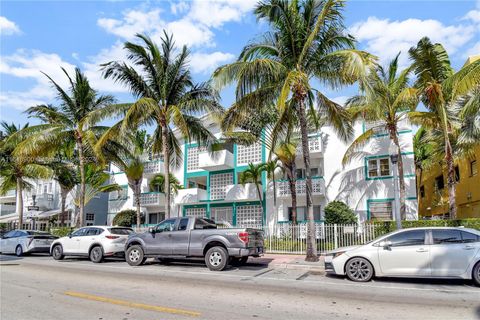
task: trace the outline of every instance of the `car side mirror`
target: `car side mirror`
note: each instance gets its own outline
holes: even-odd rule
[[[152,227],[149,227],[148,232],[153,234],[156,233],[156,229]]]
[[[382,241],[381,243],[380,241],[380,246],[383,247],[384,250],[390,250],[391,248],[391,243],[392,245],[391,241]]]

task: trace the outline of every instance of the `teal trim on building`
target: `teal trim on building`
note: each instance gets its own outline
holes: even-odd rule
[[[377,155],[364,157],[364,169],[365,179],[368,180],[376,180],[393,179],[392,175],[387,176],[373,177],[369,177],[368,174],[368,160],[373,159],[385,158],[389,158],[391,156],[388,154],[383,154],[381,155]],[[411,155],[415,154],[414,153],[414,152],[401,152],[402,156]],[[415,174],[408,174],[403,176],[405,177],[403,178],[410,178],[415,177]]]
[[[408,130],[402,130],[398,131],[398,135],[400,135],[408,133],[412,133],[414,131],[410,129],[406,129]],[[375,135],[371,136],[375,138],[389,136],[389,134],[387,133],[381,133],[377,134],[373,134]],[[366,128],[366,124],[364,120],[362,123],[362,133],[365,133],[367,131]]]

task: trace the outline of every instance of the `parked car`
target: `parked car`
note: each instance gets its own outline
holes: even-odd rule
[[[0,240],[0,253],[14,253],[18,256],[31,253],[38,253],[43,252],[48,253],[50,248],[51,243],[57,238],[49,233],[40,231],[28,230],[12,230],[3,235]]]
[[[184,217],[165,220],[144,233],[130,235],[125,246],[126,260],[131,266],[138,266],[144,263],[148,257],[154,257],[162,259],[175,258],[196,258],[203,257],[207,266],[210,270],[221,271],[230,263],[240,265],[245,264],[249,256],[257,257],[263,254],[263,234],[261,230],[246,228],[218,228],[214,221],[206,218]]]
[[[60,260],[67,256],[84,256],[89,257],[92,262],[97,263],[101,262],[105,257],[116,256],[123,256],[125,243],[128,237],[134,231],[130,228],[125,227],[95,226],[89,226],[78,229],[67,236],[57,239],[51,244],[50,253],[55,260]]]
[[[346,275],[350,280],[364,282],[371,280],[372,276],[383,277],[408,277],[431,278],[450,278],[471,279],[480,286],[480,231],[466,228],[450,228],[432,227],[430,228],[414,228],[401,230],[382,236],[367,244],[360,246],[341,248],[329,252],[325,258],[325,271],[341,275]]]

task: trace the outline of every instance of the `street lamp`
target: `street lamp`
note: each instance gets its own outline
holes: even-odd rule
[[[399,155],[396,151],[391,152],[390,157],[391,162],[393,167],[393,173],[394,195],[394,215],[396,223],[396,227],[398,230],[402,228],[401,223],[400,203],[399,198],[399,182],[397,169],[397,165],[399,157]]]

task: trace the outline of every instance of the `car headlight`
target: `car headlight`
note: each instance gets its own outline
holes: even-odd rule
[[[337,252],[333,253],[333,258],[339,257],[341,255],[345,253],[345,251],[339,251],[341,252]]]

